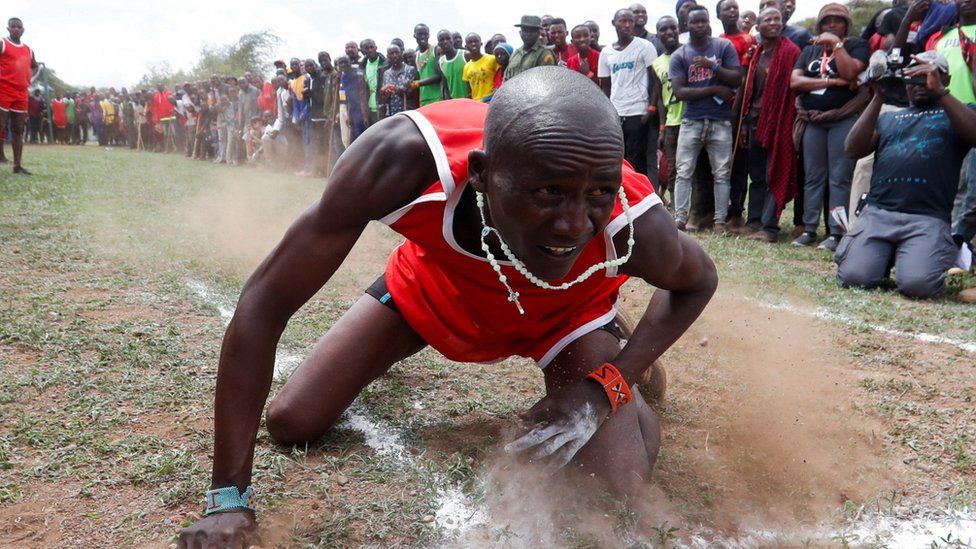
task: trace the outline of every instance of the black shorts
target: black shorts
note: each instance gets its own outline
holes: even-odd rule
[[[376,281],[365,290],[365,293],[377,299],[382,304],[394,311],[398,313],[400,312],[394,301],[392,296],[387,287],[385,280],[385,275],[379,277]]]

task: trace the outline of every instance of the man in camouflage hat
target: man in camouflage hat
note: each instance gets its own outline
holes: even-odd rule
[[[555,57],[551,50],[542,45],[539,41],[542,24],[541,18],[537,16],[523,15],[520,23],[514,26],[521,28],[519,33],[524,45],[512,54],[507,68],[504,74],[504,80],[508,80],[524,71],[539,66],[555,64]]]

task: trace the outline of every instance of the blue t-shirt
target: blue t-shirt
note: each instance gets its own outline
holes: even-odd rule
[[[710,38],[704,49],[698,49],[690,43],[681,46],[671,56],[669,75],[672,82],[677,78],[684,77],[687,88],[700,88],[722,85],[711,68],[702,69],[694,66],[694,57],[701,56],[720,63],[720,67],[738,70],[740,66],[736,50],[730,41],[720,38]],[[725,101],[715,96],[698,100],[685,102],[684,120],[731,120],[731,101]]]
[[[932,216],[949,222],[954,201],[958,188],[961,165],[970,147],[958,135],[942,107],[931,107],[924,110],[913,107],[903,110],[880,114],[876,130],[879,137],[867,202],[873,206],[891,211]],[[968,105],[975,112],[976,106]]]

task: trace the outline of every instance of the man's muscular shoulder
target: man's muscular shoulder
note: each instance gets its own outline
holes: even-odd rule
[[[676,229],[674,221],[663,205],[657,204],[635,220],[634,224],[635,242],[633,252],[629,261],[620,268],[621,273],[640,278],[655,286],[665,288],[678,283],[686,261],[687,244],[697,247],[691,239]],[[624,228],[614,236],[615,248],[622,254],[627,248],[628,231]]]
[[[320,208],[327,210],[326,220],[334,223],[361,225],[373,220],[377,220],[408,204],[423,193],[425,189],[438,179],[435,163],[429,147],[417,126],[407,116],[394,116],[380,121],[359,137],[343,154],[332,172],[320,202]]]

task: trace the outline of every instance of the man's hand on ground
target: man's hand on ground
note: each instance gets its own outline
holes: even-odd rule
[[[242,510],[212,514],[181,530],[178,543],[178,549],[231,548],[238,549],[258,542],[257,527],[256,521],[252,511]]]
[[[530,460],[543,462],[548,470],[553,472],[565,466],[592,437],[611,411],[610,403],[603,389],[593,381],[581,380],[566,387],[552,390],[529,410],[520,414],[520,418],[525,422],[528,432],[504,447],[506,451],[527,456]]]

